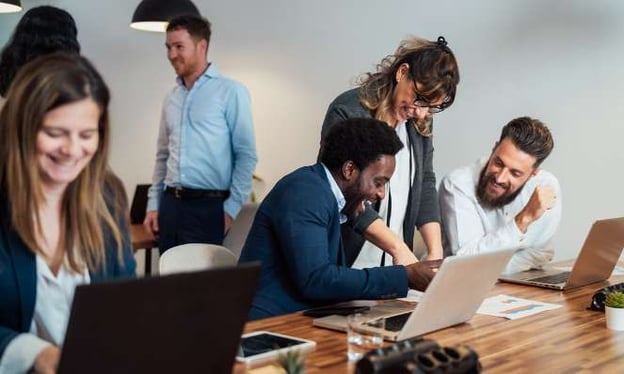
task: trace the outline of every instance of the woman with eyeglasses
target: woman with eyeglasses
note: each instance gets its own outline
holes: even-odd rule
[[[393,257],[392,263],[405,265],[417,261],[412,251],[415,228],[419,230],[428,251],[427,260],[443,258],[441,228],[435,174],[433,170],[432,117],[450,106],[454,101],[459,78],[459,72],[457,62],[444,37],[431,41],[413,37],[401,42],[395,53],[386,57],[378,64],[376,72],[370,72],[363,75],[358,86],[339,95],[329,106],[322,128],[321,139],[323,139],[332,125],[345,119],[357,117],[374,118],[384,121],[395,129],[405,146],[396,156],[396,169],[389,183],[383,200],[367,206],[363,214],[342,227],[343,241],[348,264],[353,263],[353,267],[362,268],[389,264],[384,251]]]
[[[135,277],[135,264],[131,247],[125,197],[110,178],[107,168],[110,137],[108,106],[110,99],[108,88],[95,68],[85,59],[75,54],[50,54],[33,60],[20,69],[9,87],[6,104],[0,112],[0,373],[55,373],[76,286],[118,278]]]

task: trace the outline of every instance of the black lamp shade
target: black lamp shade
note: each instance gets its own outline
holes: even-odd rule
[[[21,4],[21,0],[0,0],[0,13],[5,13],[18,12],[22,10]]]
[[[142,0],[135,10],[132,19],[131,27],[140,30],[164,32],[167,24],[169,20],[177,16],[186,15],[193,15],[200,16],[200,13],[196,6],[189,0]]]

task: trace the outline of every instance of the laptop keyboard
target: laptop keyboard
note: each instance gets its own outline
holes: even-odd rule
[[[403,327],[407,321],[411,313],[405,313],[403,314],[402,314],[386,318],[386,322],[385,329],[389,331],[397,332],[402,330]]]
[[[557,284],[561,283],[566,282],[570,274],[570,272],[563,272],[561,273],[555,274],[547,276],[536,278],[531,279],[532,282],[544,283],[549,284]]]

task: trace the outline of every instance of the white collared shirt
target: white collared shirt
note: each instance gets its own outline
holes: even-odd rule
[[[7,373],[26,373],[31,369],[38,354],[49,345],[61,346],[63,342],[76,286],[90,283],[90,277],[87,269],[79,274],[70,270],[65,263],[61,266],[57,275],[53,274],[44,258],[37,254],[36,259],[37,279],[35,309],[29,333],[21,333],[9,343],[0,361],[0,374]]]
[[[454,171],[441,180],[439,195],[440,206],[447,244],[455,255],[468,255],[491,251],[516,248],[517,250],[508,264],[505,272],[508,273],[540,267],[552,259],[554,252],[552,240],[561,219],[562,203],[560,186],[553,174],[541,169],[537,175],[529,179],[520,193],[511,203],[496,209],[483,209],[476,196],[476,187],[481,171],[488,159],[484,157],[471,165]],[[554,188],[556,199],[554,207],[546,212],[537,220],[529,225],[525,234],[517,228],[514,217],[525,207],[537,185],[548,185]]]
[[[323,164],[321,164],[323,167],[330,185],[330,188],[336,199],[338,207],[338,211],[340,215],[340,224],[344,224],[347,220],[347,216],[341,212],[347,202],[342,192],[336,182],[333,176],[327,167]]]

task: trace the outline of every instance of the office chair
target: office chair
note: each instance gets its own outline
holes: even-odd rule
[[[237,259],[235,255],[226,248],[222,246],[212,244],[194,243],[190,243],[172,247],[162,254],[159,261],[159,273],[162,275],[174,273],[198,271],[221,266],[237,265]]]
[[[249,203],[244,204],[236,218],[233,221],[229,230],[224,237],[223,246],[230,250],[237,258],[239,257],[254,219],[257,210],[260,205],[256,203]]]
[[[145,218],[148,198],[148,191],[151,185],[149,184],[137,184],[135,190],[130,208],[130,221],[131,225],[142,225]],[[148,276],[151,274],[152,251],[153,247],[144,247],[145,255],[144,259],[145,261],[144,274]]]
[[[145,217],[147,205],[149,187],[152,185],[148,184],[138,184],[135,189],[130,210],[131,224],[142,224]]]

